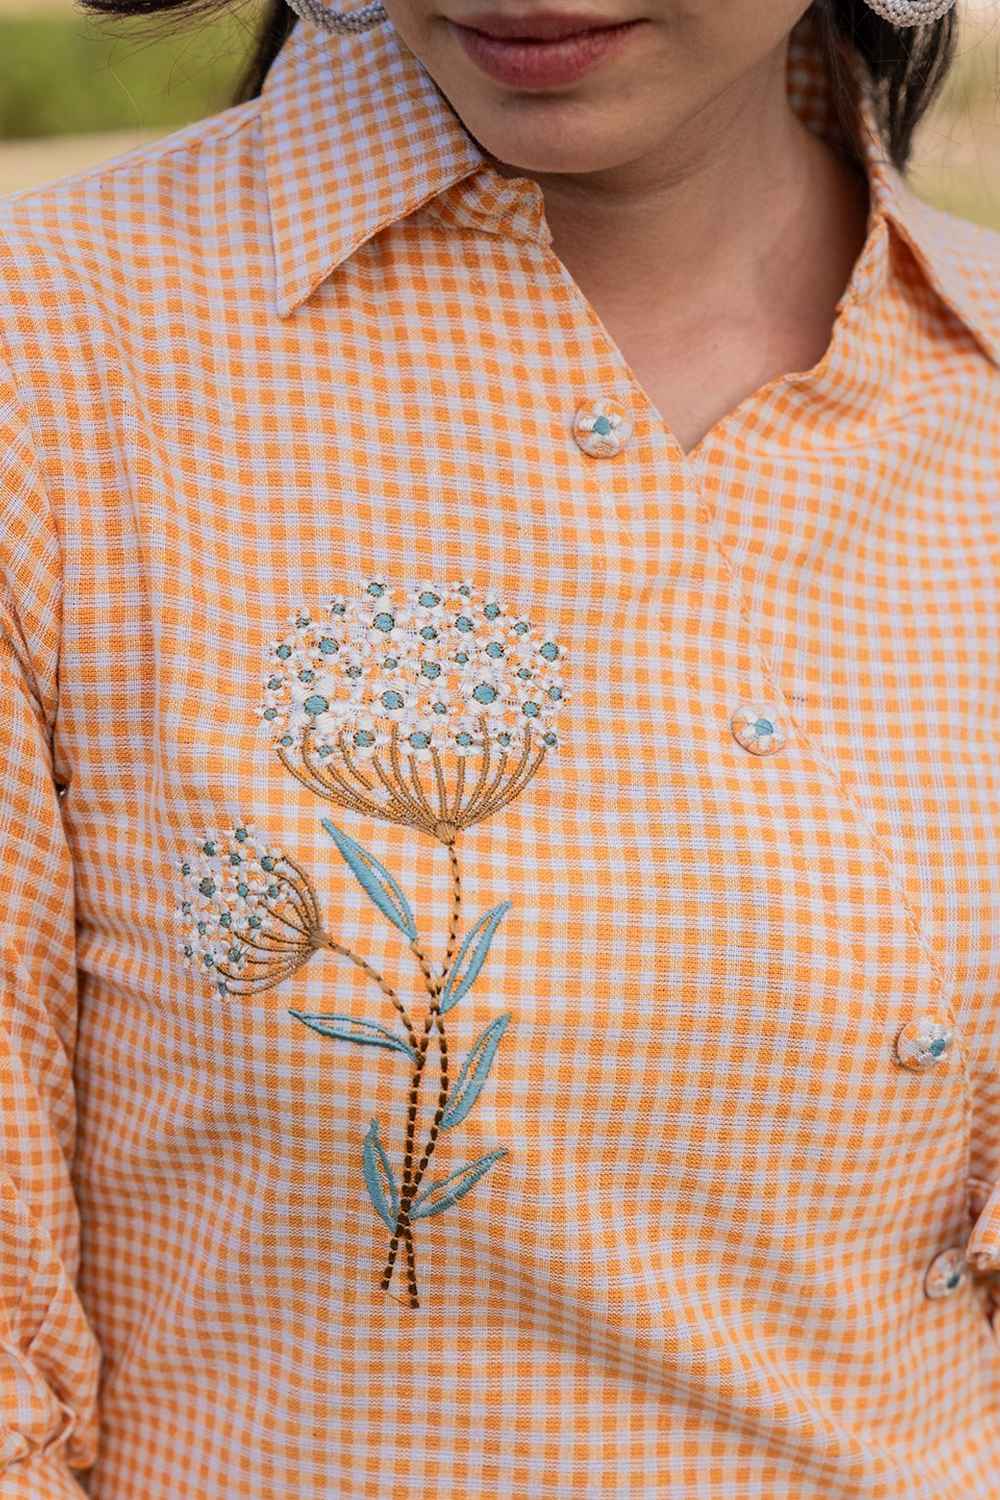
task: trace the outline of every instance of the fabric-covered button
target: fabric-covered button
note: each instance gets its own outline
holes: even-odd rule
[[[913,1071],[921,1071],[934,1065],[946,1057],[954,1039],[954,1028],[944,1015],[939,1012],[929,1011],[911,1019],[899,1031],[895,1044],[896,1059],[904,1067]]]
[[[964,1253],[961,1247],[953,1246],[940,1251],[930,1262],[925,1273],[924,1282],[924,1290],[927,1297],[935,1300],[951,1295],[964,1283],[967,1275],[967,1266]]]
[[[573,435],[579,447],[591,457],[612,457],[622,451],[633,430],[633,421],[626,405],[612,398],[598,398],[581,402],[576,409],[573,425]]]
[[[738,743],[753,754],[764,755],[779,750],[784,744],[787,737],[782,719],[776,710],[767,706],[745,704],[738,707],[731,717],[731,729]]]

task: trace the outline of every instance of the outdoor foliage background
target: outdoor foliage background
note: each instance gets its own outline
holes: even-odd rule
[[[237,0],[223,18],[197,22],[169,35],[161,19],[139,18],[125,22],[83,15],[70,0],[0,0],[0,195],[80,169],[227,106],[249,52],[262,0]],[[959,0],[963,14],[958,60],[941,99],[921,129],[910,179],[919,193],[942,206],[1000,229],[1000,0]]]

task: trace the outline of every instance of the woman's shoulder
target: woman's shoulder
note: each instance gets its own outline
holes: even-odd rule
[[[118,315],[155,316],[142,294],[157,290],[174,265],[187,269],[212,253],[212,239],[223,231],[222,217],[240,215],[239,194],[256,191],[252,156],[258,149],[259,99],[254,99],[209,116],[80,171],[0,198],[0,356],[39,327],[52,333],[52,322],[117,310]]]

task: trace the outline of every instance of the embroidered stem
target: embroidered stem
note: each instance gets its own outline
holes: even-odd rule
[[[410,1044],[415,1051],[419,1050],[420,1043],[409,1015],[400,997],[379,972],[362,957],[324,934],[320,946],[347,958],[362,970],[367,976],[373,980],[393,1005],[406,1027]]]
[[[397,1230],[391,1241],[381,1284],[383,1290],[388,1289],[398,1250],[400,1233],[406,1238],[411,1280],[411,1306],[419,1307],[413,1271],[412,1229],[409,1218],[409,1210],[434,1150],[448,1097],[449,1081],[447,1039],[439,1007],[440,997],[457,945],[461,906],[461,881],[457,851],[452,842],[449,847],[452,897],[449,919],[449,935],[442,975],[435,981],[425,955],[415,939],[410,945],[418,960],[431,1001],[418,1051],[411,1087],[403,1174]],[[440,1066],[438,1099],[428,1139],[414,1173],[412,1165],[417,1104],[430,1033],[435,1024],[438,1034]]]

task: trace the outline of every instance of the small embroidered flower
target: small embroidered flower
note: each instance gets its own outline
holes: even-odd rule
[[[573,435],[579,447],[590,457],[612,457],[622,451],[633,431],[633,422],[627,407],[621,402],[613,398],[599,398],[580,402],[575,411],[573,425]]]
[[[271,642],[259,711],[285,767],[314,791],[337,804],[421,829],[448,844],[461,829],[485,818],[517,796],[558,743],[555,722],[569,696],[562,679],[564,652],[552,634],[513,614],[495,591],[480,592],[465,580],[444,584],[426,580],[405,589],[377,579],[370,581],[352,601],[335,595],[319,620],[303,608],[289,618],[290,631]]]
[[[314,893],[305,874],[294,861],[262,840],[252,827],[243,824],[216,835],[207,834],[179,867],[186,893],[177,910],[185,931],[183,954],[187,966],[212,979],[220,994],[247,994],[269,989],[299,968],[325,941]]]

